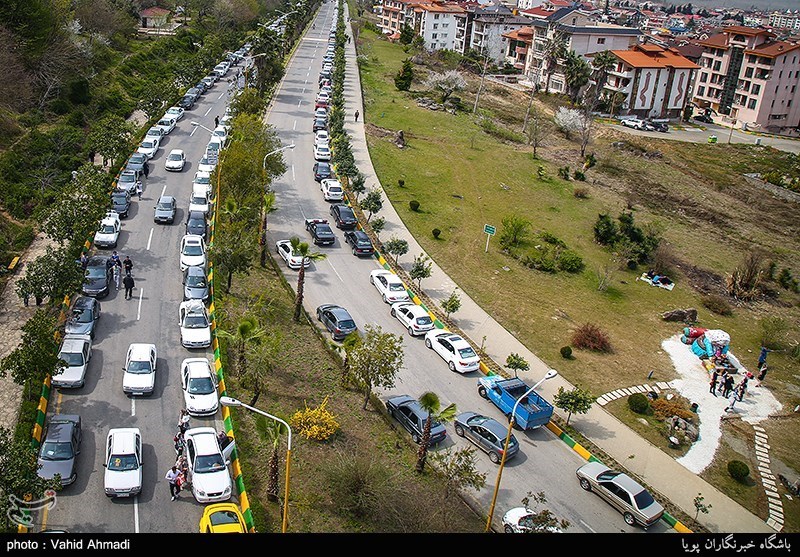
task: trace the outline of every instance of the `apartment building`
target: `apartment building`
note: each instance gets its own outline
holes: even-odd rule
[[[722,29],[719,33],[697,43],[705,49],[699,62],[700,66],[695,79],[693,100],[699,107],[708,108],[735,119],[737,126],[774,133],[791,133],[800,129],[800,43],[774,40],[776,36],[770,31],[739,26],[731,26]]]
[[[609,73],[604,89],[605,94],[610,96],[621,92],[625,100],[620,104],[621,114],[634,115],[641,118],[680,118],[688,100],[693,73],[699,66],[679,53],[676,49],[663,47],[653,44],[638,44],[626,50],[612,50],[611,52],[617,59],[617,64]]]
[[[454,50],[464,55],[470,50],[474,50],[483,54],[496,63],[502,63],[505,57],[506,48],[502,38],[503,34],[520,28],[530,24],[530,19],[521,15],[517,15],[509,8],[501,4],[495,4],[483,6],[476,3],[462,3],[463,13],[456,15],[456,34]]]
[[[373,9],[379,18],[379,27],[384,34],[399,36],[403,26],[407,24],[419,35],[424,39],[425,46],[428,50],[455,49],[456,29],[455,15],[463,14],[465,10],[455,2],[447,2],[443,0],[380,0]]]
[[[796,30],[800,31],[800,12],[796,11],[792,12],[788,10],[785,12],[774,12],[769,15],[768,25],[771,27],[783,29]]]
[[[378,17],[379,21],[378,25],[382,32],[387,35],[391,35],[395,33],[399,34],[406,20],[407,14],[410,10],[412,14],[415,6],[428,0],[379,0],[373,7],[373,11]]]

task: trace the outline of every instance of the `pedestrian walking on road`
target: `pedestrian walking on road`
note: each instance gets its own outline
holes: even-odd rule
[[[354,115],[355,117],[355,122],[358,122],[359,114],[360,116],[359,110],[356,110]]]
[[[139,201],[143,200],[142,199],[143,190],[141,182],[137,182],[136,187],[136,193]]]
[[[716,389],[718,378],[718,372],[715,370],[712,375],[712,377],[710,383],[710,393],[714,395],[716,398]]]
[[[131,275],[133,265],[132,261],[129,256],[126,256],[123,262],[123,265],[125,272],[126,275]]]
[[[185,409],[181,409],[178,421],[178,427],[181,434],[184,434],[187,429],[188,430],[190,417],[188,411]]]
[[[134,279],[131,274],[126,274],[122,282],[125,289],[125,299],[132,299],[132,291],[135,285]]]
[[[171,500],[174,501],[177,499],[181,490],[180,485],[178,485],[178,478],[182,475],[174,464],[166,473],[165,478],[168,481],[170,490]]]
[[[219,126],[219,117],[217,116],[215,116],[215,128]]]
[[[178,458],[182,457],[184,446],[184,436],[183,432],[179,431],[173,438],[175,451]]]

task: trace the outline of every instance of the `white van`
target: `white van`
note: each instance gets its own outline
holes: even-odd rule
[[[209,212],[209,196],[207,187],[203,184],[194,183],[193,186],[189,207],[189,212],[196,211],[200,211],[206,214]]]

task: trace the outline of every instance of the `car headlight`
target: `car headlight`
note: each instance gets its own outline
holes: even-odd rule
[[[225,488],[223,492],[223,495],[227,495],[230,494],[231,490],[231,487],[229,486]]]
[[[205,496],[206,494],[205,492],[200,489],[197,489],[197,494],[201,496]]]

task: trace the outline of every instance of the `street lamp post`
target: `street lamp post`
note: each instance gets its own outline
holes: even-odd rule
[[[292,440],[292,432],[288,423],[281,419],[275,416],[246,404],[232,397],[224,396],[220,398],[220,402],[223,406],[232,407],[241,407],[271,419],[278,422],[286,427],[288,432],[285,478],[285,490],[283,507],[282,528],[282,533],[286,533],[288,522],[288,507],[290,480],[290,463]]]
[[[486,526],[486,532],[490,531],[494,511],[507,452],[514,423],[514,418],[517,408],[521,401],[536,389],[543,382],[556,376],[558,373],[555,369],[550,369],[545,376],[519,398],[514,405],[509,419],[509,423],[502,456],[498,471],[496,482]]]
[[[260,235],[261,250],[260,257],[260,266],[265,267],[266,263],[267,241],[267,217],[266,198],[267,192],[265,187],[264,199],[265,203],[262,207],[261,232]],[[269,156],[287,149],[292,149],[296,146],[293,142],[292,144],[282,147],[266,154],[264,157],[262,165],[263,170],[266,171],[266,163]]]
[[[219,194],[221,174],[221,159],[218,155],[216,172],[217,170],[217,186],[215,196],[214,194],[215,199],[219,200]],[[207,127],[193,120],[190,124],[194,127],[199,127],[207,131],[213,135],[214,131]],[[216,210],[214,213],[214,221],[216,221]]]

